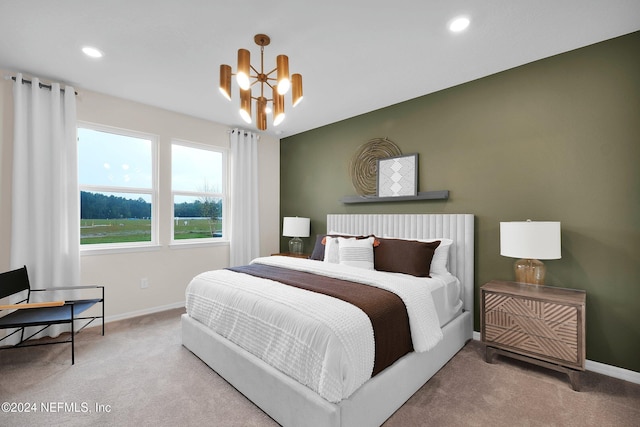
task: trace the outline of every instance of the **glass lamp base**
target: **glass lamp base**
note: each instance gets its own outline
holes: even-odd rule
[[[546,268],[541,261],[534,259],[521,259],[515,262],[514,267],[516,279],[517,282],[540,285],[544,284]]]
[[[289,242],[289,252],[295,254],[303,254],[303,241],[298,237],[293,237]]]

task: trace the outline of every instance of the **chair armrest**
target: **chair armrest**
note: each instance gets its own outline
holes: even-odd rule
[[[53,307],[65,305],[65,301],[48,301],[50,302],[26,303],[16,304],[4,305],[0,305],[0,310],[17,309],[29,309],[34,308]]]
[[[72,290],[91,289],[95,289],[104,288],[104,286],[100,285],[88,285],[84,286],[79,286],[61,287],[57,287],[41,289],[31,289],[31,292],[44,291],[48,291],[53,292],[51,291],[68,290]]]

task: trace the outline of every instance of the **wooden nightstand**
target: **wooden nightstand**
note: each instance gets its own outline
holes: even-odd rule
[[[273,256],[285,256],[299,258],[309,258],[310,255],[308,254],[298,254],[287,252],[285,253],[275,253],[270,255]]]
[[[585,307],[586,291],[502,281],[492,281],[481,287],[481,341],[486,344],[485,359],[491,364],[496,353],[529,362],[567,374],[574,390],[579,391],[579,372],[584,371],[585,359]]]

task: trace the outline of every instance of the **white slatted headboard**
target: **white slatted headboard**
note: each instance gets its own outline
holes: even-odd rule
[[[448,238],[454,241],[449,256],[449,271],[461,280],[464,291],[463,296],[464,309],[473,315],[474,301],[474,216],[470,214],[327,214],[327,233],[332,231],[362,235],[372,234],[382,237],[393,237],[419,239],[442,238]]]

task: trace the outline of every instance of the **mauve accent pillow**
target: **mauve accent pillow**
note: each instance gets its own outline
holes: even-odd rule
[[[440,243],[439,241],[431,242],[421,242],[414,240],[405,240],[397,239],[379,238],[380,244],[374,249],[374,266],[375,270],[401,273],[408,274],[419,277],[429,277],[431,262],[436,249]]]
[[[325,236],[324,234],[318,234],[316,237],[315,245],[311,255],[309,259],[322,261],[324,260],[325,246],[322,242]]]

